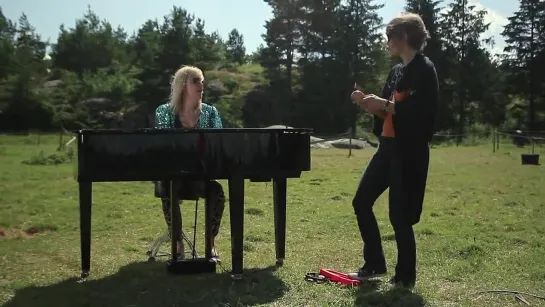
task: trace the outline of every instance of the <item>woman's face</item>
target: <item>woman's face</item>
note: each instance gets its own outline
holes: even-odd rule
[[[184,94],[188,96],[185,96],[192,101],[198,101],[203,98],[202,97],[204,87],[203,83],[205,79],[201,76],[193,75],[189,75],[187,79],[186,86],[184,90]]]
[[[400,56],[406,47],[406,40],[404,36],[392,34],[387,34],[387,49],[391,56]]]

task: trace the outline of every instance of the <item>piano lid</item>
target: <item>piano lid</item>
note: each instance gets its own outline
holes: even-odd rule
[[[183,175],[201,176],[209,178],[222,179],[228,178],[234,171],[247,177],[265,177],[270,178],[282,173],[297,176],[302,171],[310,169],[310,129],[226,129],[147,129],[125,130],[78,130],[78,181],[132,181],[165,180]]]
[[[80,135],[85,134],[154,134],[154,133],[158,134],[179,133],[204,132],[212,134],[217,133],[285,133],[308,134],[312,133],[314,129],[308,128],[211,128],[199,129],[177,128],[141,128],[139,129],[85,129],[73,130],[73,133]]]

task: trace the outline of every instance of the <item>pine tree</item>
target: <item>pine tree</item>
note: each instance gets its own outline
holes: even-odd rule
[[[271,6],[273,13],[273,18],[265,22],[265,32],[262,36],[265,42],[265,47],[261,50],[260,57],[261,55],[260,63],[263,67],[272,89],[276,95],[275,99],[274,116],[278,122],[291,122],[290,116],[293,105],[294,68],[297,60],[297,56],[296,52],[301,40],[301,0],[264,0]]]
[[[230,61],[242,64],[245,62],[246,50],[244,43],[244,39],[243,35],[239,33],[237,29],[232,29],[228,36],[228,39],[226,43],[226,50],[227,56]]]
[[[539,79],[545,77],[538,65],[538,55],[545,52],[545,43],[542,39],[544,30],[544,19],[545,2],[540,0],[520,0],[519,5],[519,10],[512,16],[508,18],[509,22],[502,33],[505,39],[507,45],[504,49],[504,64],[508,67],[509,75],[509,84],[511,84],[511,90],[517,93],[521,93],[528,98],[528,129],[533,131],[536,127],[536,97],[539,90],[539,85],[544,83]]]
[[[441,59],[442,53],[442,41],[440,29],[440,9],[439,5],[444,1],[440,0],[407,0],[405,10],[409,12],[417,14],[421,16],[423,20],[430,37],[424,50],[423,53],[427,55],[436,65],[440,79],[442,78],[441,70],[439,69],[443,60]]]
[[[451,91],[458,99],[458,111],[452,113],[457,113],[458,117],[458,135],[457,142],[460,142],[464,134],[471,102],[476,100],[480,97],[471,96],[472,88],[476,84],[478,84],[477,79],[481,77],[476,69],[479,65],[479,61],[484,59],[489,60],[482,54],[487,54],[483,45],[490,42],[490,39],[483,39],[481,35],[488,30],[489,25],[485,22],[484,18],[487,13],[485,10],[476,10],[474,5],[468,5],[467,0],[455,0],[448,5],[448,9],[442,14],[440,31],[447,60],[443,69],[443,74],[453,79],[444,81],[449,85],[443,90]],[[478,93],[484,93],[481,87]],[[472,81],[468,82],[471,77]]]

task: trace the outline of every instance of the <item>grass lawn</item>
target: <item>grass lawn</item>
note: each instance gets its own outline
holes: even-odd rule
[[[274,269],[274,235],[271,184],[246,182],[245,249],[244,263],[246,279],[235,283],[221,268],[217,275],[167,276],[164,262],[147,263],[146,251],[151,241],[165,230],[160,204],[154,197],[152,183],[103,183],[94,185],[93,203],[91,276],[86,282],[76,283],[80,269],[78,192],[70,164],[48,165],[30,165],[21,163],[42,151],[47,155],[56,153],[56,136],[43,136],[37,146],[37,136],[0,136],[0,305],[11,306],[326,306],[515,306],[520,304],[513,295],[475,293],[486,289],[509,289],[545,295],[545,169],[541,166],[520,166],[520,150],[504,146],[494,154],[490,146],[434,148],[422,221],[416,226],[418,257],[418,280],[415,290],[388,289],[383,283],[352,288],[329,284],[313,284],[303,280],[304,275],[324,267],[345,271],[356,270],[361,264],[361,242],[351,204],[351,199],[363,170],[375,149],[355,150],[351,158],[347,158],[347,150],[317,149],[312,151],[312,171],[303,174],[302,178],[288,181],[287,248],[285,266]],[[396,251],[393,232],[388,220],[387,193],[377,201],[376,208],[391,276],[395,265]],[[227,207],[217,243],[225,271],[230,269],[230,244],[229,211]],[[188,202],[183,205],[186,232],[190,233],[194,204]],[[203,211],[201,206],[199,212],[198,244],[202,254]],[[523,296],[533,307],[545,302],[528,296]]]

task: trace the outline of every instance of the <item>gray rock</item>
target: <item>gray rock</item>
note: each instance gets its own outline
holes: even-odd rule
[[[351,139],[339,139],[337,140],[328,141],[328,143],[333,147],[337,148],[350,149],[348,148],[357,149],[362,149],[366,147],[371,147],[371,145],[370,144],[363,140],[355,139],[349,140]]]
[[[366,147],[376,147],[364,140],[354,139],[350,142],[350,139],[345,138],[327,141],[321,138],[311,136],[311,141],[310,139],[311,144],[311,148],[332,148],[332,147],[336,148],[349,149],[349,148],[356,149],[362,149]],[[289,126],[283,125],[272,125],[263,129],[292,129],[294,128]]]

